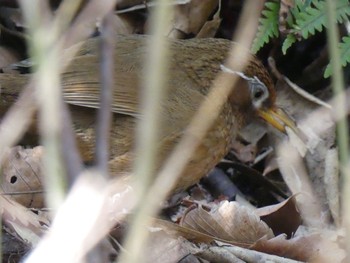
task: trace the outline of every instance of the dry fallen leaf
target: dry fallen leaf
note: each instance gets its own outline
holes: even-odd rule
[[[215,35],[220,25],[222,20],[220,16],[221,10],[221,0],[220,0],[218,4],[219,5],[218,9],[214,15],[212,20],[208,21],[206,21],[196,36],[198,38],[203,38],[207,37],[207,38],[211,37],[215,37]]]
[[[150,227],[149,229],[150,233],[150,237],[145,248],[144,249],[145,253],[144,262],[177,262],[189,254],[189,250],[186,248],[186,244],[183,239],[184,238],[174,236],[168,233],[164,229],[160,228],[156,228]],[[146,251],[151,252],[150,254]]]
[[[150,262],[154,263],[159,262],[163,263],[164,262],[195,262],[208,262],[206,261],[198,260],[191,252],[198,243],[200,246],[204,243],[210,243],[214,241],[214,239],[193,230],[184,228],[174,223],[160,219],[154,218],[152,224],[148,228],[149,239],[148,240],[144,247],[143,259],[142,262]],[[116,226],[116,228],[109,235],[116,241],[114,246],[118,252],[119,250],[119,244],[126,232],[128,219],[127,219]]]
[[[340,245],[337,239],[336,233],[329,231],[322,231],[322,233],[314,233],[301,236],[297,236],[289,240],[287,240],[283,234],[269,240],[261,239],[254,244],[251,248],[252,249],[266,253],[277,255],[298,260],[310,262],[325,263],[331,262],[338,263],[342,262],[345,258],[345,250]]]
[[[27,207],[40,208],[44,205],[43,195],[42,170],[42,165],[43,147],[39,146],[31,149],[25,149],[22,147],[19,146],[8,149],[8,150],[4,159],[2,170],[2,178],[0,186],[4,194],[10,195],[12,199]]]
[[[295,197],[294,195],[286,200],[278,204],[264,207],[257,209],[256,212],[260,217],[273,231],[276,236],[280,234],[285,234],[289,237],[294,234],[302,222],[301,215],[297,209]]]
[[[271,238],[274,236],[272,231],[259,217],[254,211],[250,210],[245,207],[240,205],[236,202],[223,201],[217,205],[213,206],[209,212],[201,206],[190,211],[182,217],[181,225],[184,227],[190,228],[211,236],[218,238],[222,240],[244,243],[248,243],[253,244],[262,237]]]
[[[166,35],[172,38],[179,38],[182,34],[189,35],[189,34],[196,35],[201,29],[208,19],[209,15],[214,11],[218,4],[218,0],[193,0],[187,4],[183,5],[179,5],[175,6],[174,10],[174,16],[173,21],[169,24],[171,25]]]
[[[0,192],[0,201],[1,205],[0,207],[1,217],[5,225],[11,230],[12,234],[20,238],[24,243],[29,244],[33,247],[37,245],[41,237],[45,232],[49,224],[48,220],[40,215],[36,214],[24,207],[18,203],[4,196],[2,192]]]

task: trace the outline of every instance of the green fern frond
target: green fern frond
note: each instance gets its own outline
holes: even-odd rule
[[[295,20],[300,19],[301,19],[301,15],[304,11],[307,6],[311,4],[309,3],[308,3],[303,0],[295,0],[295,5],[290,10],[290,12],[287,18],[287,22],[290,28],[294,27],[295,21]],[[282,51],[284,55],[285,55],[287,51],[297,40],[297,38],[295,34],[291,33],[289,33],[286,37],[282,45]]]
[[[339,43],[341,62],[342,66],[345,67],[349,62],[350,64],[350,36],[347,36],[342,38],[342,42],[340,43]],[[332,74],[332,69],[330,64],[328,64],[324,73],[324,77],[327,78]]]
[[[325,1],[314,0],[312,2],[313,6],[311,5],[306,7],[304,12],[300,13],[300,17],[296,19],[296,23],[294,29],[291,31],[295,34],[299,34],[305,39],[309,37],[309,35],[314,35],[316,31],[321,32],[325,26],[326,22],[325,11]],[[337,22],[341,23],[350,16],[350,4],[348,0],[337,0],[336,10],[336,14]]]
[[[280,36],[279,35],[278,25],[279,17],[279,11],[280,5],[279,1],[270,1],[265,3],[265,8],[262,12],[262,15],[259,22],[260,24],[258,28],[258,31],[251,48],[252,52],[255,53],[259,51],[266,43],[268,43],[271,38]]]
[[[290,9],[291,18],[292,18],[289,23],[290,26],[292,27],[295,23],[296,20],[301,19],[302,14],[304,13],[306,8],[310,6],[311,2],[311,0],[307,1],[301,0],[295,0],[294,5],[295,6]]]
[[[282,51],[284,55],[285,55],[287,51],[292,45],[293,44],[297,41],[297,38],[292,34],[288,34],[286,38],[283,43],[282,47]]]
[[[296,29],[295,33],[299,33],[301,34],[303,38],[308,38],[309,34],[314,35],[316,30],[320,32],[321,32],[326,20],[325,19],[324,4],[326,3],[322,2],[314,1],[315,8],[311,6],[308,6],[305,10],[305,12],[301,13],[299,19],[296,19]]]

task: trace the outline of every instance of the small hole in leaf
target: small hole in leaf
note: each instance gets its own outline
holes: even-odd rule
[[[17,175],[16,177],[15,175],[11,177],[10,182],[12,184],[16,183],[17,179]]]

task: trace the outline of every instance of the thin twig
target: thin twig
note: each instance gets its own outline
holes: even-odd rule
[[[109,147],[109,143],[112,115],[111,108],[113,96],[114,80],[114,64],[115,36],[113,25],[113,12],[110,12],[103,20],[101,30],[101,42],[100,46],[101,54],[101,62],[100,67],[101,81],[100,106],[97,115],[96,140],[96,158],[97,166],[101,174],[107,177],[108,175]]]
[[[70,189],[76,180],[78,176],[83,170],[83,164],[77,145],[75,133],[73,129],[71,117],[69,110],[68,105],[63,102],[61,107],[62,109],[62,132],[61,136],[62,146],[61,150],[62,152],[63,159],[66,175],[67,173],[67,187]]]
[[[100,48],[100,52],[101,56],[100,61],[100,74],[101,78],[100,105],[97,114],[96,139],[96,151],[95,155],[96,161],[96,165],[100,175],[108,179],[109,175],[108,170],[108,163],[110,156],[109,152],[110,148],[109,146],[112,115],[111,107],[112,105],[114,82],[114,62],[115,40],[116,36],[113,28],[114,15],[112,10],[110,13],[106,15],[102,21],[101,29]],[[97,244],[86,256],[86,263],[98,261],[102,262],[108,262],[108,252],[104,249],[104,245],[108,242],[105,238]]]

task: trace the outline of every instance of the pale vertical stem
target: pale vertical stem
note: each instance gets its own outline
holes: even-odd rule
[[[76,14],[81,4],[82,0],[71,0],[67,1],[62,1],[62,2],[56,12],[53,26],[53,30],[57,30],[58,31],[53,33],[57,35],[58,36],[63,33],[62,31],[68,27]]]
[[[154,177],[157,152],[156,148],[158,137],[160,114],[160,104],[165,92],[168,61],[167,62],[168,48],[167,41],[163,35],[169,21],[170,5],[168,5],[166,0],[158,0],[159,3],[155,9],[151,19],[151,25],[153,35],[149,43],[149,56],[145,64],[145,73],[144,91],[142,95],[142,117],[139,122],[136,136],[137,138],[137,147],[136,151],[137,161],[135,165],[135,177],[136,193],[138,193],[138,202],[142,208],[135,211],[130,230],[127,236],[125,244],[126,251],[130,252],[122,253],[120,257],[120,262],[142,262],[142,250],[147,240],[148,232],[144,224],[146,216],[148,217],[148,210],[142,209],[144,197],[151,184]]]
[[[335,8],[336,1],[327,0],[327,6],[326,10],[328,25],[329,25],[327,30],[328,48],[330,56],[330,61],[333,71],[332,80],[332,84],[334,95],[336,96],[343,93],[344,89],[344,77],[340,59],[340,52],[338,44],[339,33],[336,21],[336,17]],[[346,165],[348,158],[348,146],[349,148],[348,139],[348,128],[347,122],[345,117],[338,120],[337,124],[337,128],[338,144],[340,156],[340,161],[342,165]],[[336,107],[335,110],[339,116],[346,116],[346,100],[345,96],[338,96],[338,103],[335,104]]]
[[[344,89],[344,78],[340,60],[340,53],[338,45],[339,35],[336,19],[336,1],[330,0],[326,0],[326,13],[328,26],[327,30],[328,48],[330,56],[330,62],[333,70],[332,79],[332,86],[336,101],[334,110],[338,116],[346,116],[346,96],[336,96],[343,93]],[[346,229],[347,251],[349,256],[350,250],[350,202],[349,204],[350,196],[350,176],[349,153],[348,125],[346,117],[343,117],[337,121],[337,139],[339,151],[340,169],[340,173],[342,182],[342,197],[343,223]]]
[[[48,205],[56,210],[64,198],[64,184],[60,151],[60,136],[61,122],[60,109],[61,97],[60,87],[58,49],[53,45],[56,38],[48,29],[48,24],[52,23],[48,7],[45,8],[43,4],[40,0],[30,2],[23,0],[21,4],[24,15],[28,23],[31,36],[29,44],[31,56],[36,65],[35,69],[37,84],[35,92],[39,107],[39,124],[41,135],[41,142],[45,148],[44,163],[44,171],[46,183],[47,201]]]
[[[65,193],[65,179],[61,155],[61,143],[62,121],[61,110],[62,100],[60,80],[61,63],[59,53],[61,46],[57,43],[59,38],[72,19],[80,3],[80,0],[72,1],[65,1],[62,5],[58,12],[58,17],[54,19],[45,1],[35,0],[31,1],[21,0],[20,3],[25,19],[29,26],[28,30],[31,36],[29,43],[30,51],[31,56],[35,63],[35,78],[37,82],[35,93],[39,108],[39,121],[42,143],[45,148],[44,163],[44,169],[48,206],[57,209],[64,199]],[[59,20],[64,18],[64,22]]]
[[[159,121],[161,112],[160,108],[160,104],[166,90],[166,77],[168,74],[168,43],[164,35],[165,30],[169,21],[170,6],[166,2],[166,0],[160,0],[151,17],[151,27],[153,30],[153,34],[148,43],[147,42],[149,51],[147,59],[144,64],[144,88],[142,92],[141,108],[143,117],[138,124],[136,138],[137,161],[135,166],[136,184],[138,188],[137,191],[142,195],[145,190],[148,189],[154,177],[156,157],[156,147],[158,140]]]

